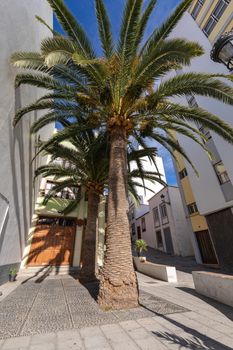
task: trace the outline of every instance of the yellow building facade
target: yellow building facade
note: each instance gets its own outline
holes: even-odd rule
[[[217,39],[225,32],[232,30],[233,26],[233,0],[194,0],[189,10],[189,12],[200,28],[208,38],[211,44],[214,44]]]
[[[233,29],[233,0],[194,0],[189,9],[189,12],[193,19],[208,39],[212,46],[218,38],[225,32]],[[195,197],[192,189],[186,168],[184,158],[176,152],[175,156],[177,160],[176,165],[178,175],[181,189],[182,189],[183,197],[187,207],[187,211],[192,227],[194,233],[199,246],[201,246],[208,250],[203,254],[201,253],[203,263],[214,263],[214,253],[209,235],[207,222],[204,216],[199,214],[198,208],[195,201]],[[213,257],[206,261],[203,255],[208,255]]]

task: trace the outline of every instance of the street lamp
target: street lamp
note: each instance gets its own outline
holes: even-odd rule
[[[163,194],[161,195],[160,196],[160,197],[162,201],[162,203],[164,203],[170,205],[171,205],[170,201],[165,201],[165,195]]]
[[[213,61],[216,62],[224,64],[230,71],[233,71],[233,29],[232,31],[224,33],[215,43],[212,49],[210,56]]]

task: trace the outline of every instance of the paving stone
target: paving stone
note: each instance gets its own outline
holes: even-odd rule
[[[84,348],[84,346],[80,335],[78,330],[67,330],[65,331],[61,331],[57,333],[56,344],[57,344],[56,347],[57,350],[69,350],[67,349],[74,350],[83,350]]]
[[[41,344],[31,345],[29,349],[30,350],[56,350],[56,347],[54,343],[43,343],[45,344]]]
[[[103,349],[111,348],[106,338],[100,328],[96,327],[87,327],[89,328],[81,329],[80,331],[81,337],[82,337],[85,348],[86,349],[94,349],[98,348]]]
[[[16,337],[8,339],[4,342],[4,344],[1,349],[2,350],[12,349],[21,348],[25,348],[29,346],[31,339],[30,337]]]
[[[48,343],[52,343],[55,342],[56,338],[56,334],[52,333],[49,333],[41,335],[39,334],[32,337],[31,338],[31,345],[36,345]]]
[[[5,338],[15,337],[0,343],[0,349],[4,350],[3,345],[8,343],[11,349],[37,350],[42,349],[70,350],[137,349],[149,350],[180,349],[195,349],[228,350],[232,349],[233,339],[233,313],[229,307],[222,307],[219,303],[208,303],[208,300],[202,300],[198,296],[177,288],[178,285],[170,285],[164,282],[154,283],[153,279],[146,277],[140,292],[140,301],[143,306],[134,309],[118,311],[101,311],[95,300],[98,290],[96,282],[85,287],[71,277],[65,276],[58,276],[54,278],[47,278],[39,284],[32,280],[19,286],[10,294],[0,302],[0,338]],[[16,339],[25,339],[17,335],[31,335],[32,342],[27,347],[20,343],[13,347]]]
[[[132,350],[139,349],[137,345],[123,329],[123,328],[116,324],[112,325],[100,326],[103,332],[108,340],[109,344],[111,345],[113,349],[117,350],[128,349]]]
[[[157,339],[151,335],[147,335],[146,337],[140,338],[135,339],[135,341],[138,346],[141,350],[150,350],[154,349],[159,350],[167,350],[168,348],[167,346],[163,344]]]

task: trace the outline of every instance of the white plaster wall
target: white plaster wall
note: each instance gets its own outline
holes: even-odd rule
[[[149,188],[152,191],[146,190],[146,191],[142,188],[138,187],[137,190],[138,195],[142,197],[142,204],[148,204],[148,200],[156,193],[160,191],[163,187],[164,186],[158,183],[153,183],[149,180],[145,180],[145,186]],[[163,176],[161,176],[162,180],[166,182],[165,172],[162,158],[160,157],[155,157],[155,159],[157,166],[157,170],[154,164],[147,158],[149,157],[144,157],[143,160],[143,166],[145,171],[149,171],[158,172]],[[137,168],[137,166],[135,162],[131,162],[130,166],[131,166],[132,171],[133,170]],[[135,180],[141,184],[142,184],[142,180],[141,179],[137,179]]]
[[[145,241],[149,247],[156,248],[156,239],[154,229],[153,220],[153,216],[151,212],[150,212],[139,218],[136,221],[136,227],[139,226],[141,227],[141,231],[142,239],[145,240]],[[146,231],[142,231],[142,226],[141,222],[143,216],[145,219],[146,227]],[[137,228],[136,229],[137,231]]]
[[[192,272],[195,289],[198,293],[206,296],[213,299],[230,306],[233,307],[233,280],[232,276],[216,273],[196,271]]]
[[[220,187],[219,183],[212,166],[207,156],[200,147],[186,137],[182,136],[178,136],[179,142],[185,149],[188,155],[195,165],[199,173],[199,177],[196,176],[194,172],[188,164],[186,164],[191,184],[200,214],[206,215],[207,214],[233,205],[233,201],[226,202]],[[189,72],[189,71],[211,73],[219,73],[230,74],[223,65],[210,61],[211,44],[192,18],[190,14],[186,13],[171,34],[171,37],[176,37],[185,38],[190,40],[197,41],[202,45],[205,51],[204,55],[193,60],[191,66],[184,69],[184,71]],[[196,100],[201,107],[217,115],[233,126],[233,107],[229,106],[211,98],[196,96]],[[221,138],[212,132],[211,132],[213,139],[230,178],[233,184],[233,146],[229,144]],[[186,101],[183,99],[177,99],[177,101]]]
[[[147,230],[147,235],[153,237],[148,239],[149,242],[151,238],[155,247],[156,247],[156,240],[155,231],[160,230],[162,235],[164,251],[166,249],[166,245],[163,230],[164,228],[169,227],[170,229],[173,245],[175,255],[179,255],[186,256],[193,255],[193,250],[190,237],[191,237],[191,232],[190,227],[187,223],[187,221],[184,210],[180,193],[178,187],[168,186],[163,188],[159,193],[155,195],[149,200],[150,212],[148,221],[150,225]],[[162,225],[160,210],[159,208],[160,223],[160,227],[154,228],[153,212],[153,208],[158,207],[162,202],[161,195],[163,194],[165,196],[164,201],[171,204],[166,204],[167,213],[169,222],[163,225]]]
[[[20,88],[15,91],[14,85],[14,81],[17,70],[10,65],[10,55],[16,51],[38,51],[42,39],[46,37],[50,36],[50,32],[35,19],[36,14],[42,17],[52,26],[52,12],[46,0],[0,0],[0,7],[1,18],[0,25],[0,99],[0,159],[1,163],[0,170],[0,192],[6,197],[9,202],[9,212],[3,229],[0,236],[0,266],[20,262],[25,244],[32,216],[34,204],[33,198],[34,198],[32,175],[35,165],[30,163],[35,151],[34,137],[31,137],[29,131],[31,123],[37,118],[38,114],[34,113],[30,113],[30,117],[25,118],[13,131],[12,122],[15,112],[18,107],[24,106],[36,100],[43,92],[31,87],[24,87]],[[43,134],[41,138],[46,138],[53,126],[47,130],[43,130]]]
[[[136,204],[134,207],[134,211],[135,217],[136,219],[140,217],[149,211],[149,205],[147,204],[142,204],[137,206]]]
[[[191,241],[192,231],[189,224],[188,223],[184,210],[181,195],[179,189],[174,187],[169,187],[168,189],[168,193],[171,204],[171,209],[170,213],[173,218],[173,221],[176,234],[177,242],[179,249],[180,254],[183,256],[190,256],[194,255],[194,252]]]

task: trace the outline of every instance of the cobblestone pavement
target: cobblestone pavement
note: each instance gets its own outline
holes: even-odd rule
[[[22,289],[20,285],[0,303],[0,330],[9,338],[0,340],[0,349],[37,350],[59,350],[63,349],[84,350],[100,350],[104,349],[129,350],[140,349],[144,350],[183,349],[208,349],[212,350],[233,349],[233,309],[211,300],[197,295],[189,283],[170,284],[152,279],[138,273],[141,292],[141,302],[145,307],[127,311],[109,312],[100,311],[94,300],[89,296],[96,293],[96,286],[90,286],[88,290],[70,277],[49,278],[41,283],[29,282],[24,284]],[[38,334],[38,326],[43,334]],[[63,324],[62,329],[56,325]],[[12,337],[13,329],[16,336]],[[8,328],[8,336],[5,334]]]
[[[49,277],[38,283],[38,280],[34,280],[26,281],[20,285],[5,298],[0,304],[0,338],[7,338],[11,337],[37,334],[49,332],[54,332],[66,329],[111,323],[145,317],[154,316],[154,312],[161,314],[167,314],[177,312],[183,312],[187,311],[186,309],[159,297],[154,296],[147,292],[140,292],[140,302],[144,306],[126,311],[101,311],[95,300],[98,293],[98,284],[93,282],[84,286],[70,276]]]

